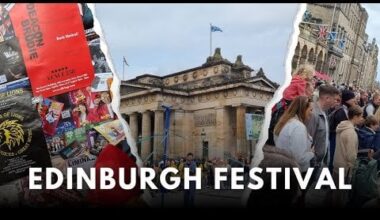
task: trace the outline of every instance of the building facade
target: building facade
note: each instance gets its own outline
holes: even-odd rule
[[[307,12],[309,16],[303,19],[299,26],[300,32],[298,42],[292,62],[292,67],[294,71],[300,64],[309,64],[314,65],[317,71],[325,73],[332,77],[335,82],[339,84],[343,83],[359,87],[365,89],[372,89],[377,75],[378,47],[375,39],[370,40],[365,31],[368,19],[368,14],[361,4],[335,3],[314,3],[307,5]],[[335,38],[329,40],[328,34],[324,37],[320,37],[320,27],[325,27],[327,32],[336,32]]]
[[[150,75],[146,74],[127,81],[123,81],[121,85],[121,98],[120,111],[129,124],[132,136],[137,142],[139,154],[144,162],[152,159],[156,161],[161,159],[164,151],[163,138],[165,117],[163,105],[171,107],[170,122],[168,141],[168,158],[184,157],[188,152],[192,152],[196,158],[212,159],[217,158],[223,159],[234,158],[238,156],[248,157],[252,155],[254,142],[247,141],[245,127],[245,113],[252,113],[264,114],[264,108],[271,99],[278,85],[267,78],[262,69],[255,72],[248,66],[243,64],[241,56],[233,63],[222,57],[218,47],[214,55],[208,58],[206,63],[201,66],[164,76]]]

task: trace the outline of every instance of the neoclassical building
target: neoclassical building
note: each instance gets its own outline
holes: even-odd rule
[[[217,158],[226,159],[240,155],[248,157],[252,154],[255,142],[247,141],[245,127],[245,113],[252,113],[264,114],[264,108],[271,99],[278,85],[267,78],[262,69],[255,71],[248,66],[243,64],[241,56],[237,56],[235,64],[223,58],[219,48],[216,48],[214,56],[208,57],[207,62],[200,66],[164,76],[146,74],[121,83],[121,100],[120,111],[129,124],[132,135],[137,141],[140,157],[145,161],[149,159],[160,160],[163,155],[163,136],[165,119],[163,105],[170,106],[172,110],[170,117],[170,125],[168,143],[169,158],[185,157],[188,152],[192,152],[196,158]]]

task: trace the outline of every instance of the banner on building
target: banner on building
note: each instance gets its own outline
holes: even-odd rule
[[[247,140],[258,140],[260,136],[260,134],[264,120],[264,116],[259,114],[255,114],[247,113],[245,114],[246,128],[246,136]]]

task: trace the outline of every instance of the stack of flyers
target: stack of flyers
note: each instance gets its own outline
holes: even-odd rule
[[[125,139],[125,135],[122,124],[121,123],[119,120],[115,120],[113,121],[104,123],[94,127],[101,135],[107,139],[110,144],[115,145],[116,145],[121,141]]]

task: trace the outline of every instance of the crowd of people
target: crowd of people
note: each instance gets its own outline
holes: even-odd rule
[[[312,66],[304,65],[294,72],[290,85],[283,91],[283,97],[272,109],[272,116],[269,128],[269,132],[264,159],[266,157],[280,152],[300,168],[304,176],[308,168],[314,167],[311,184],[316,181],[320,174],[323,167],[328,167],[336,183],[338,183],[338,168],[344,168],[346,182],[353,185],[353,190],[334,190],[326,200],[325,205],[344,207],[352,205],[357,206],[362,206],[373,200],[377,200],[379,196],[377,189],[377,162],[380,158],[380,131],[379,127],[380,117],[380,91],[359,88],[354,86],[342,84],[338,85],[332,81],[326,81],[320,80],[314,76],[315,71]],[[292,200],[292,205],[304,205],[307,190],[303,190],[298,200]],[[265,161],[270,167],[271,162]]]

